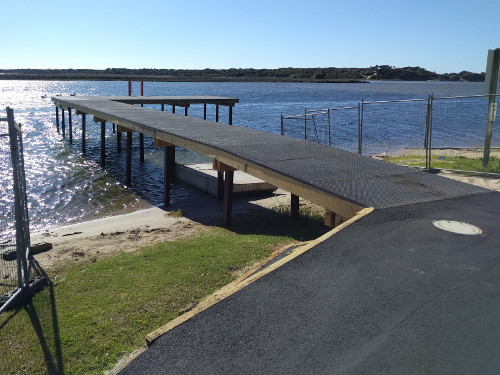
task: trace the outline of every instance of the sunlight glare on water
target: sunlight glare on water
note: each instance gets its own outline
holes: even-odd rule
[[[0,80],[0,105],[3,118],[6,106],[13,107],[16,121],[22,124],[30,221],[32,232],[80,220],[88,220],[99,216],[123,213],[153,204],[162,204],[163,180],[163,151],[154,147],[152,139],[145,137],[145,163],[139,163],[138,153],[134,150],[132,185],[130,189],[124,188],[125,152],[119,153],[116,148],[116,139],[107,124],[106,155],[106,171],[100,169],[100,126],[92,121],[91,116],[87,116],[87,152],[83,156],[81,149],[81,117],[73,113],[73,145],[55,130],[55,108],[50,98],[57,95],[128,95],[128,81],[14,81]],[[303,113],[305,108],[310,109],[354,105],[362,99],[375,100],[426,98],[429,93],[437,95],[464,95],[481,94],[483,85],[479,83],[437,82],[378,82],[354,84],[296,83],[154,82],[145,82],[145,95],[209,95],[235,97],[241,101],[233,109],[233,124],[240,126],[280,134],[280,114],[291,115]],[[176,157],[179,162],[203,162],[210,159],[178,149]],[[0,191],[2,199],[11,199],[8,192],[10,178],[3,167],[0,176]],[[174,184],[172,192],[172,201],[188,196],[193,190]],[[192,105],[189,109],[189,116],[203,117],[203,106]],[[227,123],[228,109],[222,106],[219,113],[221,122]],[[8,137],[0,140],[0,153],[8,152]],[[215,121],[215,108],[208,106],[207,120]],[[133,95],[139,95],[139,82],[133,82]],[[139,138],[134,134],[134,146]],[[302,125],[298,124],[296,131],[300,131]]]

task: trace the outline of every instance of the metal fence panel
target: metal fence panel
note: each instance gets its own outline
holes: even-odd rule
[[[426,117],[427,100],[405,100],[403,101],[375,102],[363,103],[362,122],[363,140],[362,155],[373,155],[385,157],[390,155],[394,157],[401,157],[400,163],[405,164],[411,163],[414,156],[425,156],[425,139]]]
[[[0,270],[0,294],[1,298],[0,311],[1,313],[22,290],[29,288],[31,268],[30,243],[29,225],[22,141],[22,135],[20,127],[14,120],[13,110],[7,107],[7,123],[8,133],[5,132],[5,126],[0,127],[0,157],[2,168],[0,174],[1,183],[0,198],[0,211],[3,215],[0,221],[0,247],[1,251]],[[5,120],[0,123],[5,124]]]
[[[8,127],[6,119],[0,122],[0,220],[0,297],[13,289],[18,287],[16,253],[15,221],[14,193],[13,188],[13,174]]]
[[[488,110],[488,101],[481,96],[446,97],[434,98],[430,94],[428,99],[397,100],[370,102],[361,101],[357,107],[334,108],[315,110],[305,110],[304,114],[292,116],[282,116],[282,134],[303,139],[307,139],[341,149],[387,160],[394,163],[430,169],[434,168],[486,173],[498,175],[496,167],[487,171],[482,168]],[[493,162],[497,164],[500,157],[500,147],[499,120],[495,119],[493,126],[490,156],[494,158]]]
[[[488,106],[488,101],[483,99],[483,97],[456,97],[454,98],[435,98],[433,101],[432,124],[432,141],[431,146],[432,164],[436,167],[446,167],[446,159],[461,157],[471,159],[483,158]],[[498,134],[498,120],[493,123],[493,135],[491,145],[491,155],[500,157],[500,138]]]

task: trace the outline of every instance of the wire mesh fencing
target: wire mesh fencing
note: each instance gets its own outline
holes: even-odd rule
[[[0,258],[0,296],[5,295],[12,290],[18,287],[17,267],[16,258],[15,216],[12,163],[10,148],[10,141],[7,117],[0,119],[0,137],[0,163],[1,167],[0,172],[0,248],[1,257]]]
[[[427,99],[396,100],[368,102],[362,101],[355,106],[314,110],[305,110],[303,114],[281,117],[281,135],[306,139],[348,151],[383,159],[395,163],[429,169],[435,168],[485,173],[500,175],[500,139],[495,113],[488,111],[488,102],[483,96],[435,97],[429,95]],[[483,156],[485,152],[485,141],[488,116],[491,116],[492,130],[489,165],[486,169],[482,164]]]
[[[451,97],[433,98],[433,108],[431,144],[431,164],[434,168],[447,169],[453,169],[453,165],[459,164],[461,170],[475,170],[473,160],[482,160],[485,149],[486,128],[488,113],[488,101],[481,97]],[[493,126],[494,130],[491,138],[490,155],[494,157],[491,161],[495,164],[496,158],[500,157],[500,138],[498,132],[498,122],[494,121]]]
[[[7,117],[0,119],[0,155],[0,160],[2,167],[0,171],[0,212],[2,216],[0,220],[0,248],[1,252],[0,265],[0,313],[9,307],[14,300],[21,297],[30,287],[32,266],[30,250],[30,238],[26,188],[21,127],[14,120],[13,109],[7,108]]]

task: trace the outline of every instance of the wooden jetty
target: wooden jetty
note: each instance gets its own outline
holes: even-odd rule
[[[326,209],[325,224],[334,226],[352,217],[364,207],[385,208],[472,195],[488,191],[430,174],[311,142],[206,120],[206,104],[229,106],[229,124],[232,124],[232,108],[239,99],[204,96],[112,97],[78,97],[52,97],[56,107],[56,122],[59,126],[58,108],[67,111],[71,127],[71,110],[82,116],[82,134],[85,133],[86,114],[93,116],[94,122],[101,122],[101,161],[105,167],[105,122],[116,124],[118,132],[127,132],[127,184],[131,181],[131,163],[132,131],[154,138],[156,145],[165,147],[164,198],[166,207],[170,202],[170,188],[175,162],[175,146],[179,146],[213,158],[213,167],[223,179],[223,220],[225,225],[231,225],[231,213],[233,174],[235,170],[243,171],[291,193],[291,213],[297,216],[299,207],[299,196]],[[157,104],[185,107],[185,116],[137,106],[137,104]],[[187,108],[193,103],[203,103],[205,107],[205,119],[187,117]],[[86,147],[82,137],[82,148]]]

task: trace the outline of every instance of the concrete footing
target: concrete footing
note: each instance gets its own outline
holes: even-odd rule
[[[212,169],[212,163],[200,164],[176,165],[175,178],[178,181],[194,187],[211,195],[217,196],[217,171]],[[235,171],[234,174],[233,193],[236,194],[270,193],[276,190],[276,187],[259,179],[240,171]]]

